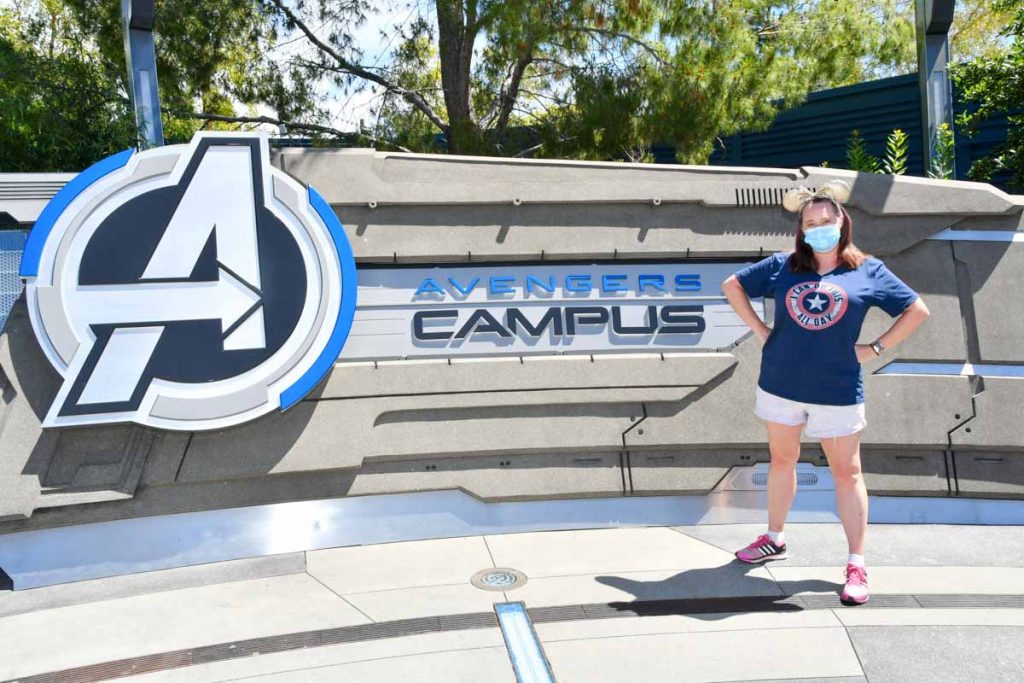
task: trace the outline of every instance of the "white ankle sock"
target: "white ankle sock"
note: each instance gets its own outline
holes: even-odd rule
[[[850,553],[848,557],[848,564],[853,564],[861,567],[865,567],[864,555],[854,554]]]
[[[766,531],[772,542],[781,547],[784,543],[784,532],[782,531],[777,532],[770,530]]]

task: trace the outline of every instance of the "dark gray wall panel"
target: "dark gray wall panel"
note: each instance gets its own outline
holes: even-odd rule
[[[962,494],[975,495],[985,497],[1016,498],[1024,498],[1024,453],[1001,451],[959,451],[954,453],[956,484]]]
[[[968,376],[918,376],[874,375],[865,377],[865,414],[868,423],[863,432],[862,443],[871,446],[882,446],[898,444],[902,446],[943,447],[949,444],[948,433],[972,414],[971,389]]]
[[[948,495],[951,488],[947,474],[944,451],[938,450],[899,450],[866,448],[861,451],[862,472],[868,491],[873,495],[927,495],[934,496]]]
[[[363,495],[394,492],[448,489],[461,489],[486,502],[573,497],[602,497],[623,495],[623,475],[620,451],[578,453],[547,453],[538,455],[470,456],[392,461],[379,460],[364,464],[354,479],[348,495]]]
[[[905,342],[886,352],[879,358],[864,365],[864,373],[871,372],[895,360],[945,360],[962,362],[968,358],[953,256],[952,241],[926,240],[916,244],[905,251],[883,258],[887,267],[921,295],[930,311],[930,317]],[[896,320],[878,308],[872,307],[866,316],[860,338],[861,343],[869,343],[887,330]]]
[[[628,453],[628,480],[635,495],[649,495],[705,494],[713,490],[732,467],[748,467],[754,464],[770,462],[769,449],[700,449],[678,448],[671,449],[635,450]],[[800,461],[820,466],[826,464],[824,454],[817,448],[810,445],[801,450]]]
[[[950,442],[955,450],[959,447],[986,449],[990,448],[1003,449],[1024,449],[1024,419],[1022,419],[1022,407],[1024,407],[1024,378],[1006,378],[984,377],[982,391],[974,396],[974,418],[964,423],[950,433]]]
[[[956,257],[965,263],[969,274],[978,334],[981,361],[1005,361],[1024,362],[1024,315],[1020,298],[1021,278],[1024,273],[1024,242],[955,242]]]

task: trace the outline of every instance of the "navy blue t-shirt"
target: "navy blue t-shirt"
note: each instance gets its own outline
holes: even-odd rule
[[[774,326],[763,347],[758,385],[767,392],[801,402],[831,405],[847,405],[864,402],[862,373],[855,349],[867,311],[873,305],[878,306],[892,317],[898,316],[916,300],[918,294],[890,271],[880,259],[869,256],[858,268],[852,269],[842,264],[822,276],[814,272],[793,272],[787,263],[791,252],[779,252],[736,271],[736,276],[749,298],[772,296],[775,302]]]

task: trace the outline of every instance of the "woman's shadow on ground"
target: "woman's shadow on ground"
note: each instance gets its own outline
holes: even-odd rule
[[[634,595],[636,601],[617,601],[605,603],[610,608],[643,616],[682,614],[708,620],[722,619],[739,612],[765,611],[780,612],[802,611],[807,608],[794,595],[802,593],[831,593],[837,596],[842,588],[842,583],[813,579],[794,581],[778,581],[750,573],[764,566],[749,564],[734,558],[730,563],[715,567],[697,568],[683,571],[666,579],[654,581],[640,581],[621,576],[611,575],[596,576],[594,581]]]

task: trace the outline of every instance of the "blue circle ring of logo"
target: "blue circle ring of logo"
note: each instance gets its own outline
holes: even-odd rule
[[[105,176],[123,167],[134,153],[134,149],[130,148],[101,160],[90,166],[75,176],[57,192],[44,208],[31,230],[25,246],[20,269],[20,277],[25,278],[37,276],[44,247],[56,221],[72,201],[88,187]]]
[[[308,189],[310,205],[325,224],[335,245],[341,271],[342,293],[340,305],[332,333],[324,349],[308,370],[293,384],[284,390],[280,396],[281,411],[285,410],[299,401],[328,374],[339,356],[351,329],[356,307],[357,281],[357,272],[352,249],[339,219],[326,201],[311,185]]]

